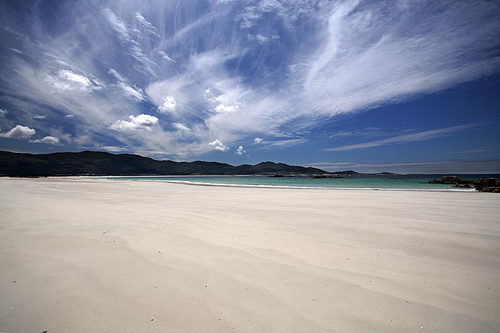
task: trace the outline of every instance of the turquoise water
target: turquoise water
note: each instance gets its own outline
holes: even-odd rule
[[[295,188],[316,188],[339,189],[368,189],[391,190],[412,190],[435,191],[449,191],[474,192],[474,189],[460,189],[452,187],[452,185],[434,184],[428,184],[428,181],[435,179],[440,179],[442,175],[401,175],[379,176],[355,175],[357,176],[346,176],[343,178],[325,178],[317,179],[310,177],[286,177],[280,178],[261,176],[166,176],[102,177],[99,179],[118,180],[151,181],[169,182],[195,185],[214,186],[260,187]],[[468,179],[481,178],[474,175],[462,175],[461,178]],[[482,177],[486,178],[484,174]]]

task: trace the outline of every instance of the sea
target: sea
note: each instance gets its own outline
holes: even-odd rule
[[[386,175],[375,175],[360,174],[356,175],[343,175],[343,178],[315,178],[308,176],[297,177],[293,176],[278,177],[260,176],[129,176],[99,177],[99,179],[116,180],[126,180],[150,182],[164,182],[203,186],[241,187],[274,188],[315,189],[339,189],[358,190],[362,189],[379,190],[420,191],[441,191],[464,192],[475,192],[474,188],[457,188],[452,185],[438,184],[429,184],[429,180],[438,179],[445,175],[398,175],[394,174]],[[491,178],[500,178],[499,174],[493,174],[489,175],[481,174],[476,175],[472,174],[458,174],[454,176],[464,179]]]

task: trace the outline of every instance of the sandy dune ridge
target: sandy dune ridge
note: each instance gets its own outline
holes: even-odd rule
[[[500,326],[500,195],[488,193],[410,192],[355,190],[348,191],[205,187],[157,182],[140,182],[117,180],[49,179],[0,179],[0,331],[13,332],[321,332],[499,332]]]

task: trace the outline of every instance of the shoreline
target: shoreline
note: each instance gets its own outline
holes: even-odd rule
[[[395,188],[373,187],[347,187],[307,186],[295,186],[271,185],[261,184],[263,185],[243,184],[211,183],[203,182],[197,182],[169,180],[139,179],[120,179],[117,177],[126,177],[131,178],[134,176],[116,176],[117,179],[106,179],[109,178],[114,178],[116,177],[104,177],[86,178],[93,180],[131,181],[138,182],[162,182],[167,183],[199,186],[218,187],[241,188],[286,189],[307,190],[345,190],[349,191],[356,190],[379,191],[428,192],[455,192],[478,193],[475,189],[468,189],[448,188],[436,189],[424,188],[420,189],[416,188]],[[156,176],[161,177],[170,178],[170,176]],[[213,177],[211,176],[199,176],[202,177]],[[147,178],[140,176],[136,176],[142,178]]]

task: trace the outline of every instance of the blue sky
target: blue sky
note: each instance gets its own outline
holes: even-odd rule
[[[93,150],[134,153],[159,159],[223,161],[233,164],[256,163],[267,160],[320,167],[327,170],[385,171],[431,173],[500,173],[500,4],[496,1],[333,1],[293,0],[235,1],[102,0],[30,1],[0,1],[0,149],[21,152],[46,152]]]

